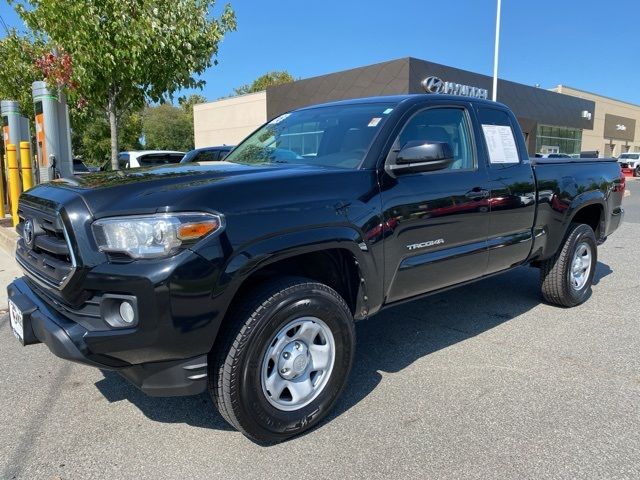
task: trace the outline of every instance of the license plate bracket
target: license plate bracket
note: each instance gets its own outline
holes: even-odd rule
[[[24,316],[20,308],[10,299],[8,302],[10,321],[10,325],[13,333],[20,342],[24,345]]]
[[[10,326],[13,334],[24,346],[39,343],[41,342],[35,335],[32,323],[32,314],[37,311],[37,305],[25,295],[14,290],[9,293],[8,305]]]

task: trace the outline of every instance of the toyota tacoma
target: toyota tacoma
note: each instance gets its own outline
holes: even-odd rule
[[[516,118],[506,106],[490,101],[443,95],[407,95],[342,101],[296,110],[273,119],[245,139],[222,161],[86,174],[37,186],[20,196],[16,259],[25,274],[7,287],[12,330],[24,345],[42,342],[58,357],[118,372],[147,394],[158,396],[199,394],[207,389],[220,413],[229,423],[256,442],[278,442],[309,429],[328,413],[345,387],[356,349],[354,324],[388,307],[526,265],[538,267],[543,300],[561,307],[577,306],[589,297],[597,262],[597,247],[622,223],[625,180],[615,159],[530,159]]]

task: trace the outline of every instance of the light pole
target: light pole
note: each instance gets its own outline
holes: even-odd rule
[[[493,79],[492,100],[497,102],[497,92],[498,70],[499,45],[500,35],[500,28],[501,6],[501,0],[497,0],[497,7],[496,22],[495,35],[494,58]]]

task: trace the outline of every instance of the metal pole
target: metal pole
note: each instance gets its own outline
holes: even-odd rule
[[[495,36],[494,59],[493,77],[493,81],[492,100],[497,102],[497,92],[498,70],[499,43],[500,37],[500,29],[501,7],[501,0],[497,0],[497,8],[496,21]]]

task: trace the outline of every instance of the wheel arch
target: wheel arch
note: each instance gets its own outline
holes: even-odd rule
[[[563,226],[564,236],[572,223],[582,223],[590,226],[593,230],[598,241],[605,231],[605,209],[606,201],[604,193],[599,190],[588,192],[578,196],[572,201]]]
[[[234,253],[226,264],[214,291],[224,295],[226,304],[231,306],[246,289],[256,282],[263,281],[275,275],[294,275],[303,276],[329,285],[341,294],[349,306],[356,319],[366,318],[376,307],[376,297],[382,293],[377,291],[381,286],[381,282],[372,282],[371,279],[383,278],[373,255],[357,230],[350,227],[315,228],[310,236],[309,230],[298,232],[292,232],[263,239],[250,244]]]
[[[582,223],[590,226],[594,231],[597,241],[601,242],[606,231],[606,198],[601,190],[586,192],[573,198],[563,213],[554,212],[543,216],[544,222],[533,227],[537,231],[536,242],[533,247],[531,257],[534,262],[544,261],[554,255],[562,245],[568,233],[572,223]]]

